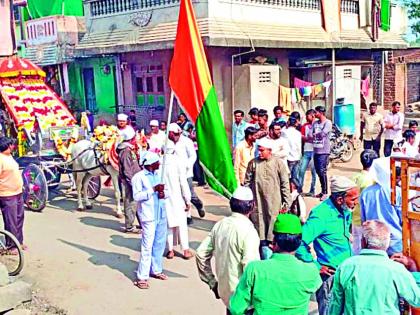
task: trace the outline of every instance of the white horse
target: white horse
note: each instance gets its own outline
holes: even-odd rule
[[[119,172],[112,166],[108,164],[106,165],[103,164],[103,157],[100,151],[95,149],[95,145],[93,142],[86,140],[81,140],[72,146],[71,155],[73,160],[73,174],[76,185],[78,198],[78,210],[81,211],[84,209],[82,198],[82,191],[83,193],[83,199],[87,209],[92,209],[92,205],[87,195],[88,181],[94,176],[110,175],[111,177],[115,192],[115,196],[117,204],[116,215],[120,217],[122,214],[121,201],[120,203],[121,195],[118,182],[119,176]],[[80,170],[87,170],[81,172]]]

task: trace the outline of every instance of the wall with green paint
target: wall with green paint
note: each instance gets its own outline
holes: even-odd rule
[[[69,86],[72,99],[76,106],[84,110],[86,107],[85,91],[83,79],[83,69],[92,68],[93,70],[97,113],[115,113],[115,107],[117,103],[115,92],[115,74],[114,70],[115,64],[113,57],[106,57],[104,58],[99,58],[77,59],[68,66],[69,78]],[[104,74],[104,68],[105,64],[109,66],[111,70],[109,74]]]

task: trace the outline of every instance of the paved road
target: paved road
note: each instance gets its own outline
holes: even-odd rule
[[[179,257],[170,261],[165,259],[164,264],[165,271],[171,278],[167,281],[151,280],[151,290],[139,290],[131,284],[139,257],[139,236],[126,234],[121,232],[123,221],[112,216],[113,202],[112,190],[105,188],[92,210],[77,213],[75,196],[59,194],[53,196],[47,208],[41,213],[26,212],[25,229],[26,242],[30,248],[26,254],[26,264],[22,277],[33,285],[51,304],[77,315],[92,314],[198,314],[205,315],[224,314],[224,305],[214,298],[210,290],[199,280],[194,260],[186,261]],[[194,250],[217,221],[229,214],[228,204],[226,200],[214,194],[208,189],[198,188],[198,192],[205,202],[208,213],[205,219],[196,219],[194,225],[190,227],[190,244]],[[354,162],[340,166],[340,170],[334,169],[330,172],[350,175],[359,168],[358,164]],[[310,207],[318,202],[314,199],[307,199],[307,203]],[[314,303],[311,303],[311,313],[315,314]]]

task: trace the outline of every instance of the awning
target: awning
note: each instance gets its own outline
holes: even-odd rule
[[[40,66],[55,65],[73,61],[75,51],[74,46],[65,47],[61,47],[56,44],[52,44],[50,45],[42,45],[27,47],[25,54],[25,58]]]
[[[405,49],[409,45],[403,40],[402,35],[390,32],[380,31],[379,40],[373,43],[369,34],[365,29],[347,30],[337,34],[329,34],[321,27],[311,27],[289,26],[248,23],[238,23],[231,21],[210,19],[206,18],[197,20],[205,46],[240,47],[250,47],[252,40],[254,47],[267,48],[339,48],[362,49]],[[117,30],[106,32],[99,32],[87,33],[76,47],[76,56],[83,56],[108,53],[117,53],[144,50],[172,49],[176,33],[177,22],[161,23],[156,25],[133,30]]]

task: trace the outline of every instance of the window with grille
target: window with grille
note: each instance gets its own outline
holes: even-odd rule
[[[262,83],[271,82],[271,72],[259,72],[259,82]]]
[[[352,69],[344,69],[344,75],[343,73],[344,78],[352,78]]]

